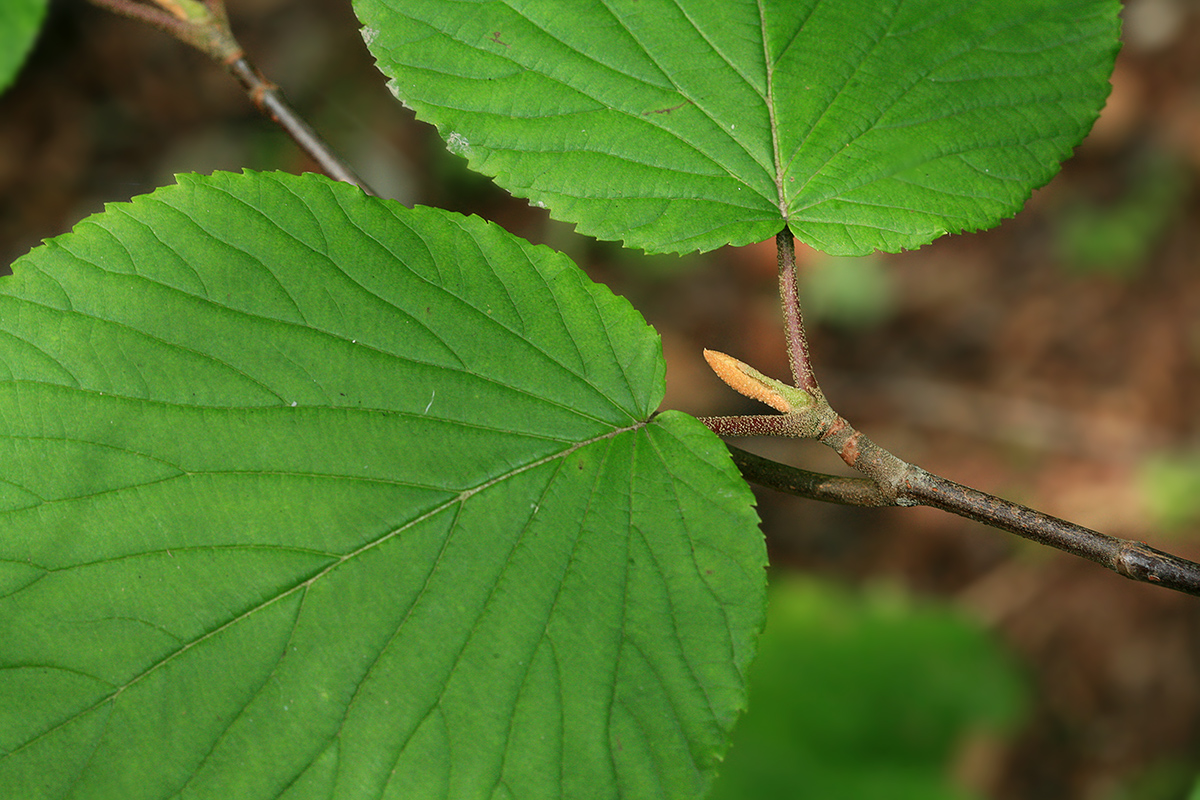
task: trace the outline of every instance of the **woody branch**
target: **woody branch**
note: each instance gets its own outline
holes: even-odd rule
[[[1140,542],[1113,537],[941,477],[896,457],[855,429],[830,406],[816,380],[809,355],[798,295],[794,243],[791,234],[786,228],[776,237],[785,331],[794,385],[783,384],[724,354],[705,351],[705,356],[719,377],[736,390],[775,408],[779,414],[703,418],[703,423],[722,436],[778,436],[815,439],[834,449],[845,463],[866,477],[841,478],[786,466],[730,446],[732,457],[747,481],[785,492],[823,501],[862,506],[930,506],[995,527],[1100,564],[1128,578],[1200,596],[1200,565]]]

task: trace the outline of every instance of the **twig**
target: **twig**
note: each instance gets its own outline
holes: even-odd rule
[[[864,478],[842,477],[814,472],[776,462],[726,443],[733,461],[746,479],[759,485],[789,494],[836,504],[867,507],[883,507],[896,505],[894,501],[884,495],[872,481]]]
[[[187,25],[185,20],[180,19],[156,7],[146,5],[136,0],[90,0],[93,4],[117,14],[141,21],[180,39],[186,36]]]
[[[154,0],[155,6],[133,0],[90,0],[97,6],[146,23],[203,52],[226,68],[241,84],[256,107],[269,118],[285,130],[301,149],[331,178],[358,186],[368,195],[376,194],[288,104],[276,85],[267,80],[246,58],[242,49],[231,32],[223,0]]]
[[[740,392],[775,407],[781,414],[707,418],[702,420],[712,431],[725,436],[766,435],[815,439],[834,449],[846,464],[863,474],[866,478],[839,478],[794,468],[730,447],[735,462],[748,481],[793,494],[829,502],[865,506],[930,506],[983,523],[1106,566],[1125,577],[1200,596],[1200,565],[1142,543],[1109,536],[934,475],[897,457],[859,432],[832,409],[818,386],[810,362],[796,287],[794,244],[786,228],[777,237],[785,330],[795,386],[787,386],[727,355],[705,351],[705,356],[721,379]]]
[[[727,444],[734,462],[747,481],[793,495],[839,504],[869,507],[924,505],[941,509],[1095,562],[1133,580],[1149,583],[1200,597],[1200,564],[1160,550],[1145,543],[1113,537],[954,482],[915,467],[895,497],[891,497],[869,479],[840,477],[812,472],[769,460]]]
[[[1130,579],[1151,583],[1200,597],[1200,564],[1157,549],[1143,542],[1122,539],[1107,535],[920,470],[906,486],[902,495],[921,504],[942,509],[1024,537],[1098,563]]]
[[[375,192],[338,157],[327,144],[288,104],[276,85],[270,82],[243,56],[226,65],[228,69],[240,82],[253,102],[263,113],[282,127],[303,151],[307,153],[327,175],[337,180],[359,186],[366,194],[375,196]]]

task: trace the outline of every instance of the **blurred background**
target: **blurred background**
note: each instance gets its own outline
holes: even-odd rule
[[[836,409],[884,446],[931,471],[1121,537],[1139,539],[1200,561],[1200,1],[1130,0],[1110,100],[1094,130],[1060,174],[1015,218],[988,232],[945,238],[916,252],[838,260],[802,249],[805,310],[818,377]],[[846,743],[905,766],[920,758],[953,797],[1159,800],[1188,797],[1200,768],[1200,600],[1129,582],[1098,567],[931,509],[845,509],[759,490],[760,511],[772,558],[782,643],[763,646],[784,684],[807,687],[794,711],[818,724],[789,736],[829,742],[829,721],[845,717],[872,734]],[[348,0],[228,0],[233,26],[249,56],[378,192],[408,204],[429,204],[483,216],[519,235],[564,251],[599,281],[628,297],[661,333],[668,366],[668,406],[699,414],[759,413],[710,374],[699,353],[705,347],[723,350],[774,376],[786,376],[773,243],[688,257],[649,256],[585,238],[472,173],[389,94],[359,36]],[[44,33],[17,83],[0,101],[0,267],[109,203],[147,192],[188,171],[313,169],[285,135],[258,115],[224,70],[155,30],[73,0],[53,0]],[[820,759],[780,784],[721,786],[722,797],[941,797],[919,787],[907,794],[895,769],[873,784],[819,783],[812,771],[837,759]],[[806,442],[738,442],[778,460],[830,472],[845,472],[832,452]],[[823,647],[836,660],[820,666],[804,661]],[[907,714],[934,722],[886,727]],[[868,663],[880,667],[870,674],[835,667]],[[791,574],[815,575],[821,582],[793,584]],[[937,704],[950,693],[962,701],[951,709]],[[928,734],[936,747],[908,746]],[[833,691],[838,675],[858,680]]]

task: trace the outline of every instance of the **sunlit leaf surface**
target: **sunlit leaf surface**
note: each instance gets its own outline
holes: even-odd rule
[[[652,416],[662,393],[663,366],[656,336],[625,301],[589,281],[568,259],[479,220],[430,209],[410,210],[314,176],[216,174],[112,207],[19,260],[0,288],[0,795],[14,798],[260,798],[693,797],[708,786],[745,693],[744,676],[763,611],[765,557],[750,494],[719,440],[684,414]]]
[[[588,234],[653,251],[683,252],[765,240],[787,223],[802,241],[831,253],[845,255],[917,247],[943,234],[992,226],[1018,210],[1034,188],[1046,182],[1090,127],[1108,92],[1119,29],[1116,0],[837,0],[528,0],[355,0],[365,39],[399,99],[438,127],[449,148],[513,193],[529,199]]]

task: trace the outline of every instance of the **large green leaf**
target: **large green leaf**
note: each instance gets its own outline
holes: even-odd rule
[[[354,0],[366,41],[399,99],[437,127],[452,149],[513,193],[529,198],[588,234],[655,251],[705,250],[767,239],[787,223],[800,239],[827,252],[847,255],[920,246],[945,233],[991,226],[1017,211],[1035,187],[1047,181],[1089,128],[1106,96],[1119,30],[1117,0],[559,0]]]
[[[694,797],[707,787],[744,697],[744,676],[763,613],[765,556],[749,494],[718,439],[684,414],[653,415],[663,386],[658,339],[626,302],[587,280],[565,257],[516,239],[492,224],[431,209],[410,210],[313,176],[217,174],[111,207],[19,261],[0,287],[0,796],[16,798],[261,798]]]
[[[14,80],[35,40],[47,8],[47,0],[1,0],[0,5],[0,92],[6,90]]]

